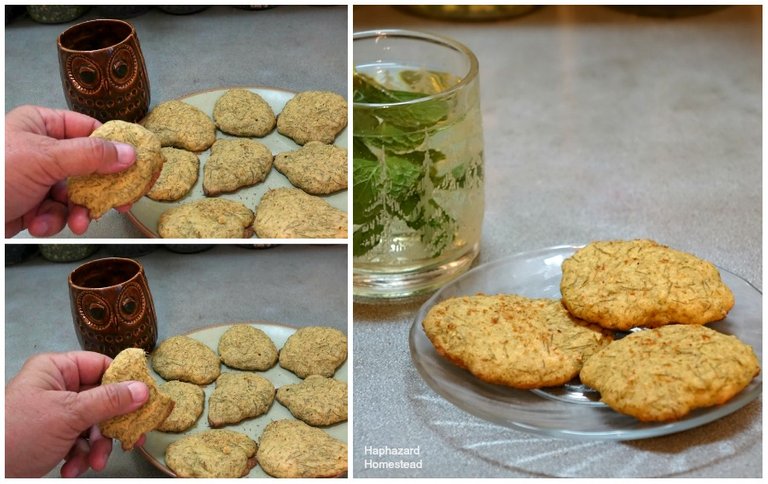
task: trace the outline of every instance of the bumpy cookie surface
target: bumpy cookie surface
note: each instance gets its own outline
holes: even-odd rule
[[[162,146],[170,146],[197,152],[206,150],[214,143],[216,127],[211,119],[199,109],[189,104],[180,101],[172,100],[160,104],[153,109],[142,122],[143,126],[157,135],[161,142]]]
[[[426,334],[440,355],[486,382],[524,389],[562,385],[577,376],[584,362],[592,355],[612,340],[610,335],[596,326],[591,326],[571,316],[557,299],[532,299],[516,295],[476,295],[446,299],[432,307],[422,323]]]
[[[257,206],[253,226],[255,233],[261,238],[347,238],[348,217],[347,213],[337,209],[321,198],[310,195],[297,188],[279,188],[267,190]]]
[[[174,408],[174,402],[166,395],[160,392],[149,372],[146,361],[144,350],[137,348],[130,348],[120,352],[112,362],[102,377],[102,384],[108,384],[131,380],[140,381],[146,384],[149,390],[149,398],[146,403],[136,410],[130,413],[112,418],[99,424],[100,431],[104,436],[121,440],[123,451],[132,449],[142,434],[155,429],[167,418]]]
[[[275,477],[288,478],[331,477],[343,475],[347,470],[347,445],[340,441],[333,438],[321,429],[315,428],[297,420],[276,420],[267,425],[259,439],[259,448],[257,454],[258,461],[265,472]]]
[[[280,153],[274,159],[275,168],[287,177],[292,184],[308,193],[315,195],[321,195],[333,193],[347,188],[348,182],[348,169],[347,150],[336,146],[313,141],[306,144],[298,150]]]
[[[220,139],[215,142],[211,149],[211,153],[204,166],[203,185],[204,193],[208,196],[214,196],[235,191],[242,187],[251,186],[263,181],[271,169],[274,156],[266,145],[250,139]]]
[[[158,224],[158,234],[164,238],[249,238],[252,234],[251,224],[254,219],[254,213],[240,202],[224,199],[199,199],[167,210],[161,214]]]
[[[300,383],[282,386],[277,390],[276,399],[284,406],[289,409],[293,416],[311,425],[318,426],[325,426],[348,420],[348,392],[347,383],[318,375],[310,375]]]
[[[235,424],[245,419],[262,415],[268,411],[274,399],[275,389],[271,382],[262,376],[251,373],[238,373],[223,373],[216,381],[216,387],[209,399],[208,419],[211,427],[215,428],[230,424]]]
[[[196,154],[188,151],[170,147],[165,147],[160,150],[165,160],[162,170],[159,177],[146,195],[150,198],[157,201],[174,201],[183,198],[192,188],[198,179],[199,169],[199,159]]]
[[[245,476],[256,464],[255,456],[257,449],[257,443],[242,433],[227,430],[211,430],[190,435],[170,444],[165,450],[165,461],[169,468],[179,477],[224,478],[237,478]]]
[[[218,351],[222,362],[230,367],[245,370],[256,370],[263,371],[267,370],[276,364],[278,357],[278,350],[267,334],[262,330],[246,324],[241,324],[230,327],[221,337],[218,344]]]
[[[287,102],[277,119],[277,128],[280,133],[291,138],[298,144],[302,145],[310,141],[318,141],[328,144],[333,143],[336,137],[347,125],[347,102],[343,97],[335,93],[326,91],[306,91],[297,94]]]
[[[237,136],[250,136],[263,137],[273,130],[276,124],[276,117],[271,107],[260,95],[246,89],[231,89],[226,92],[216,101],[213,112],[214,121],[219,129],[223,132]]]
[[[563,302],[569,311],[575,316],[608,328],[624,330],[638,326],[655,327],[669,323],[702,324],[723,319],[734,304],[733,294],[723,282],[715,266],[690,254],[675,250],[650,240],[606,241],[594,242],[579,250],[562,264],[561,290]]]
[[[182,432],[193,426],[203,412],[205,396],[203,390],[200,386],[190,383],[174,380],[162,384],[159,388],[160,392],[170,397],[174,403],[173,411],[157,429],[164,432]]]
[[[643,421],[666,421],[678,419],[697,408],[723,404],[744,389],[760,371],[759,362],[752,348],[736,338],[699,325],[668,325],[634,333],[612,343],[587,361],[580,373],[581,381],[600,392],[602,401],[617,411],[633,416]]]
[[[153,352],[151,361],[153,369],[165,380],[176,380],[203,385],[213,382],[220,374],[220,364],[219,357],[206,345],[192,338],[185,336],[174,336],[163,341]]]
[[[279,354],[279,362],[280,366],[291,371],[302,379],[310,375],[321,375],[327,377],[332,377],[337,369],[343,364],[347,356],[347,338],[342,332],[334,328],[318,326],[300,328],[287,339]]]
[[[111,208],[135,202],[148,192],[163,166],[164,158],[160,150],[160,141],[154,134],[139,125],[122,121],[109,121],[92,132],[91,136],[131,144],[136,149],[136,161],[131,167],[118,173],[98,174],[70,177],[67,182],[67,189],[70,200],[89,209],[90,218],[98,219]]]

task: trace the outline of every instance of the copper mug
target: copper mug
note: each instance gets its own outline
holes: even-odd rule
[[[140,263],[132,259],[112,257],[93,260],[82,265],[71,272],[68,280],[72,313],[76,332],[81,348],[85,350],[98,352],[114,358],[123,349],[134,347],[142,348],[148,353],[154,349],[157,339],[157,320],[153,301],[143,267]]]
[[[135,28],[130,23],[115,19],[95,19],[76,24],[60,34],[57,41],[61,80],[67,103],[70,109],[90,116],[104,122],[115,119],[136,123],[146,115],[150,100],[150,88],[144,59]]]

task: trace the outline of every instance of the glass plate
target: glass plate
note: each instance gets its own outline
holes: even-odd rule
[[[576,380],[563,386],[530,391],[520,390],[485,383],[439,356],[424,332],[421,323],[431,307],[445,299],[462,295],[512,293],[535,298],[560,298],[561,262],[580,248],[576,246],[558,246],[512,255],[477,267],[442,288],[421,307],[410,330],[410,347],[412,358],[419,373],[433,390],[459,408],[488,421],[534,433],[555,437],[588,440],[624,440],[650,438],[693,428],[713,421],[738,410],[759,396],[762,386],[761,375],[754,379],[748,387],[724,405],[694,410],[683,419],[673,422],[645,423],[614,411],[599,401],[599,395]],[[738,337],[753,348],[762,362],[762,304],[760,291],[733,273],[720,269],[721,277],[734,293],[735,305],[726,319],[707,325],[712,329]]]
[[[176,433],[153,431],[146,434],[145,444],[138,448],[141,454],[160,470],[170,476],[175,477],[174,472],[167,467],[164,457],[166,447],[173,442],[191,434],[208,430],[208,400],[215,386],[215,382],[203,387],[205,394],[205,404],[203,413],[194,426],[184,432]],[[295,419],[288,409],[275,400],[266,414],[245,420],[235,425],[227,425],[221,428],[242,432],[257,442],[265,426],[273,420],[284,419]],[[266,322],[249,323],[254,327],[262,330],[270,337],[278,349],[282,347],[289,336],[293,334],[298,328]],[[216,353],[220,336],[233,325],[225,324],[200,329],[185,335],[204,343]],[[301,382],[301,378],[277,365],[264,372],[255,372],[271,381],[276,388],[282,386]],[[321,428],[331,436],[345,443],[348,441],[347,421]],[[347,361],[335,372],[334,379],[347,382]],[[246,477],[270,477],[257,464]],[[166,381],[150,368],[150,372],[159,385]],[[222,364],[221,369],[222,373],[234,370]]]
[[[144,197],[132,205],[130,211],[126,214],[133,224],[147,237],[159,237],[157,227],[160,215],[168,209],[190,201],[205,198],[202,186],[204,166],[210,153],[209,149],[198,154],[200,162],[199,177],[192,189],[183,199],[173,202],[160,202]],[[217,197],[241,202],[250,209],[254,209],[267,189],[293,186],[288,179],[273,167],[264,181],[253,186],[243,188],[233,193],[223,194]],[[196,107],[212,118],[214,106],[219,97],[226,92],[228,88],[221,88],[191,94],[177,99]],[[258,94],[270,105],[276,115],[280,113],[287,101],[294,97],[294,92],[280,89],[264,87],[251,87],[246,89]],[[301,147],[289,138],[277,132],[276,128],[266,136],[251,138],[268,146],[274,155],[283,152],[296,150]],[[333,194],[320,197],[336,208],[347,212],[347,189]],[[334,144],[343,148],[347,148],[347,129],[345,128],[337,137]],[[217,130],[216,139],[237,138]]]

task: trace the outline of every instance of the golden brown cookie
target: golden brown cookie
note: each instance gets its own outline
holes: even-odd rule
[[[325,195],[346,189],[348,185],[348,169],[347,150],[333,145],[313,141],[307,143],[301,148],[294,151],[279,153],[274,160],[274,167],[288,178],[293,185],[310,194],[317,195]]]
[[[225,199],[210,198],[192,201],[167,210],[161,214],[158,224],[158,234],[164,238],[247,238],[252,236],[252,229],[251,224],[254,218],[253,212],[240,202]]]
[[[669,325],[658,328],[634,332],[614,342],[587,360],[580,374],[581,382],[601,392],[601,400],[615,410],[643,421],[667,421],[680,419],[694,409],[723,404],[743,390],[760,371],[760,364],[752,348],[733,336],[723,334],[704,326],[694,325]]]
[[[203,187],[205,195],[210,196],[233,192],[243,187],[251,186],[264,181],[272,166],[273,156],[270,150],[266,145],[250,139],[220,139],[215,142],[211,149],[211,153],[204,166]]]
[[[328,144],[332,144],[336,137],[347,125],[347,102],[343,97],[335,93],[327,91],[306,91],[297,94],[287,102],[277,119],[277,128],[280,133],[291,138],[298,144],[302,145],[310,141],[318,141]]]
[[[222,373],[216,381],[216,387],[209,399],[208,419],[211,427],[215,428],[237,423],[243,420],[261,415],[268,411],[274,399],[275,393],[275,388],[269,380],[257,374],[241,372]]]
[[[203,389],[199,386],[194,384],[174,380],[163,383],[159,388],[160,392],[170,397],[174,403],[174,407],[172,412],[158,428],[159,431],[168,432],[183,432],[193,426],[204,410],[204,403],[205,397]]]
[[[289,409],[293,416],[313,426],[326,426],[347,420],[348,410],[348,392],[347,383],[318,375],[309,375],[303,382],[282,386],[277,390],[276,399],[284,406]]]
[[[227,430],[209,430],[203,432],[190,435],[170,444],[165,450],[165,461],[169,468],[179,477],[224,478],[235,478],[244,477],[256,464],[255,456],[258,444],[247,436],[238,432]]]
[[[292,372],[301,378],[311,375],[321,375],[327,377],[332,377],[337,369],[343,364],[347,356],[347,339],[345,334],[334,328],[318,326],[300,328],[287,339],[279,354],[279,362],[280,366]]]
[[[253,226],[254,230],[258,237],[265,238],[347,238],[348,217],[347,213],[337,209],[321,198],[310,195],[297,188],[278,188],[269,190],[263,196],[257,206]]]
[[[723,282],[715,265],[689,254],[675,250],[650,240],[601,241],[588,244],[562,263],[561,293],[564,304],[574,316],[613,329],[625,330],[635,327],[655,327],[669,323],[702,324],[723,319],[734,304],[733,294]]]
[[[268,424],[260,437],[257,458],[263,470],[271,476],[285,478],[331,477],[340,476],[347,472],[347,445],[340,441],[333,438],[321,429],[315,428],[297,420],[277,420]]]
[[[583,364],[590,356],[613,340],[608,332],[572,317],[557,299],[532,299],[516,295],[477,295],[446,299],[432,307],[422,322],[425,333],[441,356],[486,382],[524,389],[562,385],[577,376]]]
[[[237,136],[250,136],[263,137],[270,133],[276,125],[276,117],[270,105],[258,94],[246,89],[229,89],[216,101],[213,112],[213,118],[215,123],[220,130],[226,133]]]
[[[163,167],[164,158],[160,150],[160,141],[154,134],[139,125],[122,121],[109,121],[93,131],[90,136],[130,144],[136,149],[136,162],[127,169],[118,173],[98,174],[70,177],[67,181],[67,190],[69,198],[73,203],[88,208],[91,219],[98,219],[110,209],[135,202],[147,193]]]
[[[231,326],[221,337],[218,344],[218,352],[222,362],[230,367],[245,370],[254,370],[265,371],[274,366],[278,358],[278,350],[267,334],[262,330],[247,324],[239,324]]]
[[[143,126],[157,135],[161,142],[162,146],[170,146],[196,152],[204,151],[214,143],[216,128],[212,120],[203,112],[199,109],[182,101],[172,100],[160,104],[154,108],[150,112],[142,122]]]
[[[207,345],[187,336],[180,335],[169,338],[160,343],[152,354],[151,363],[154,370],[165,380],[176,380],[203,385],[209,384],[218,378],[220,374],[220,364],[219,357]]]
[[[170,397],[158,391],[158,387],[149,373],[144,350],[139,348],[130,348],[122,351],[116,356],[102,377],[102,385],[126,381],[140,381],[146,384],[149,390],[149,397],[146,403],[133,412],[112,418],[99,424],[100,432],[106,437],[120,440],[123,450],[131,450],[143,434],[157,428],[170,414],[174,407],[174,403]]]
[[[192,188],[198,179],[199,171],[199,159],[196,154],[188,151],[170,147],[163,147],[161,151],[165,160],[162,170],[159,177],[146,195],[151,199],[158,201],[175,201],[184,197]]]

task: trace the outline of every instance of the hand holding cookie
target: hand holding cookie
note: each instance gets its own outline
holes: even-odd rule
[[[94,119],[79,113],[33,106],[23,106],[13,110],[6,115],[6,237],[12,237],[22,230],[28,229],[30,234],[37,237],[51,236],[59,232],[67,225],[77,235],[87,232],[90,220],[87,209],[69,202],[66,181],[67,177],[97,173],[106,174],[120,172],[134,165],[136,157],[134,148],[128,144],[87,137],[102,123]]]

